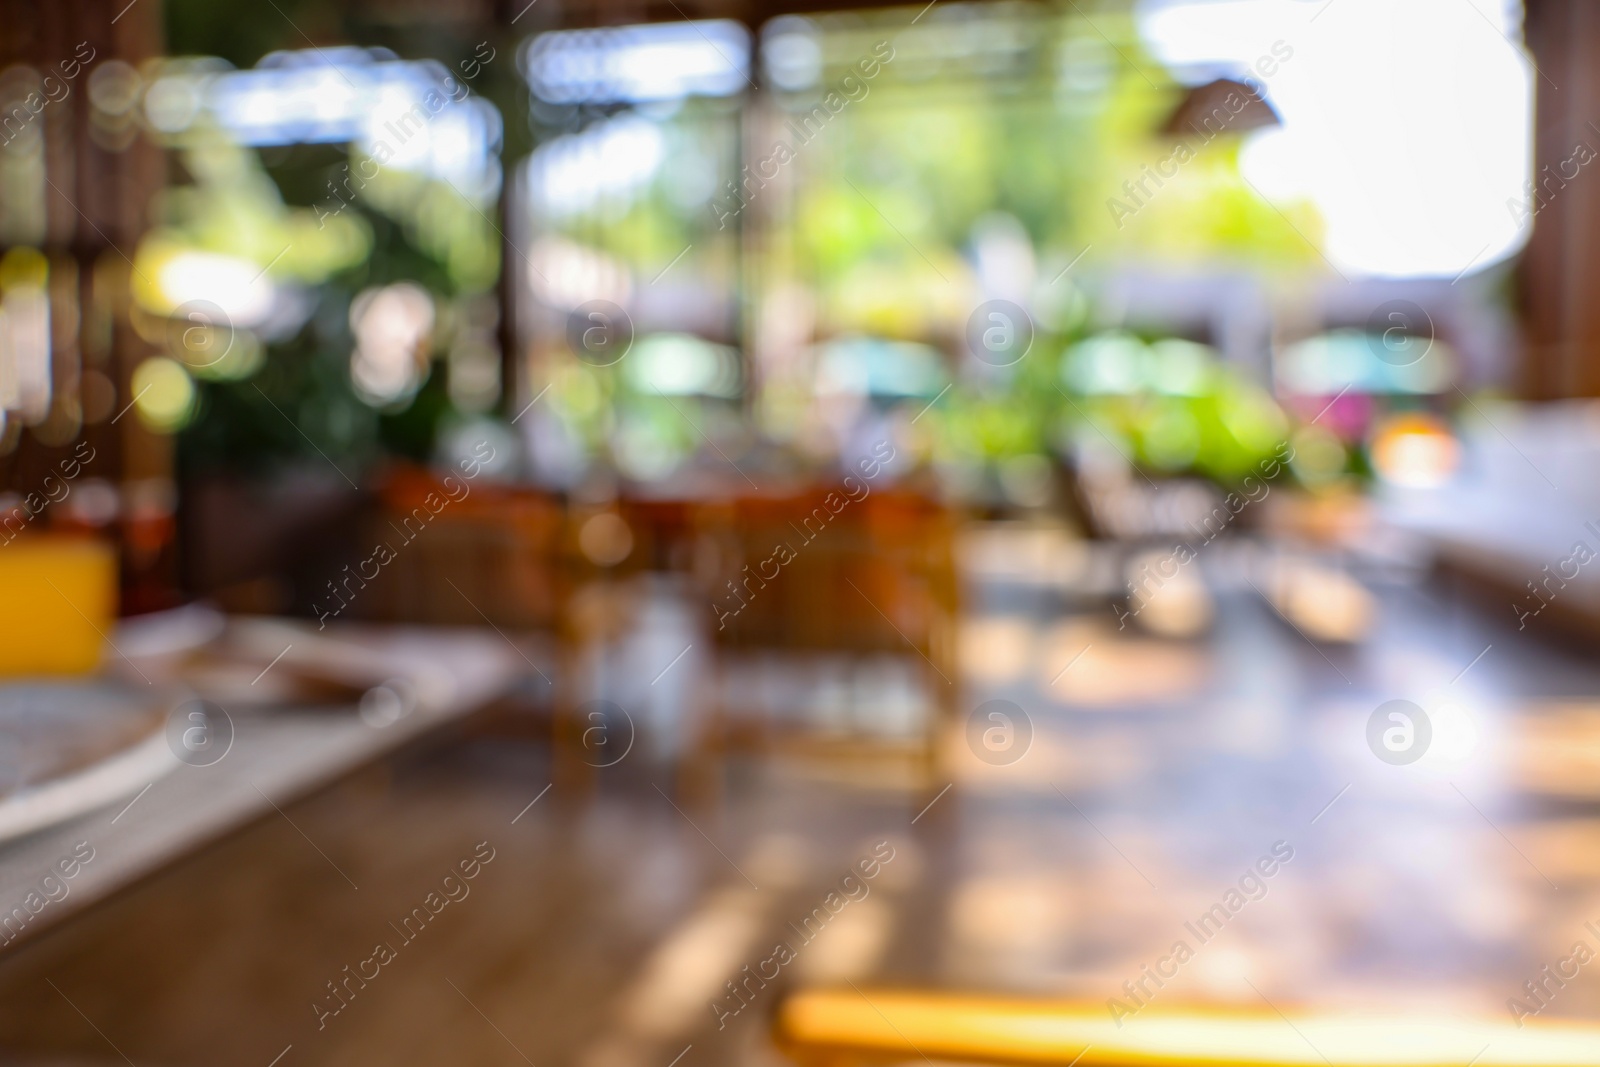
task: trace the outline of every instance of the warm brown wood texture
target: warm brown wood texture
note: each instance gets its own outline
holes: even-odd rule
[[[1527,349],[1521,385],[1528,396],[1538,399],[1600,395],[1600,302],[1595,299],[1600,273],[1600,181],[1585,164],[1579,171],[1575,151],[1593,159],[1600,150],[1600,28],[1600,8],[1585,0],[1527,0],[1525,35],[1538,67],[1535,77],[1535,189],[1528,207],[1535,210],[1533,234],[1522,261],[1521,293],[1526,319]]]

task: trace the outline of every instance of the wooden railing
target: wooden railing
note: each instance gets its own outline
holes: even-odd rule
[[[1474,1018],[1393,1013],[1357,1016],[1280,1011],[1264,1003],[1259,1011],[1151,1006],[1132,1015],[1114,1016],[1104,1003],[850,988],[798,992],[782,1002],[775,1020],[775,1041],[795,1062],[813,1067],[915,1062],[1076,1067],[1462,1067],[1589,1067],[1600,1064],[1600,1026],[1574,1022]]]

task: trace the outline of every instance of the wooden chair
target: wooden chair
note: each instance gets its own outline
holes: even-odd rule
[[[935,774],[944,728],[953,718],[957,700],[956,633],[958,590],[954,558],[955,515],[942,504],[915,493],[877,488],[859,500],[849,500],[840,490],[820,489],[783,496],[751,496],[701,508],[696,517],[696,573],[711,616],[714,691],[695,751],[713,761],[732,748],[782,749],[835,757],[901,757],[921,785]],[[888,741],[868,729],[827,739],[812,731],[775,729],[771,708],[733,707],[729,694],[730,670],[738,663],[773,654],[789,658],[838,657],[857,669],[866,657],[894,656],[911,662],[930,700],[916,736]],[[874,708],[850,708],[857,725],[871,725]]]
[[[1364,1016],[1279,1013],[1265,1004],[1259,1011],[1153,1005],[1118,1018],[1104,1004],[942,993],[852,989],[793,993],[780,1004],[774,1022],[775,1043],[797,1063],[811,1067],[856,1067],[867,1064],[949,1062],[972,1064],[1098,1067],[1458,1067],[1469,1062],[1478,1067],[1600,1067],[1600,1030],[1591,1023],[1419,1016],[1412,1013]]]
[[[579,550],[579,530],[592,513],[571,513],[559,498],[536,489],[474,481],[464,497],[457,477],[452,501],[441,478],[424,468],[400,467],[392,471],[379,492],[376,509],[366,524],[365,544],[390,546],[393,556],[352,604],[360,617],[391,621],[494,627],[509,639],[537,633],[546,639],[547,651],[529,659],[542,684],[548,683],[548,720],[523,713],[495,716],[491,728],[499,732],[548,731],[554,744],[555,773],[564,783],[582,786],[593,778],[580,750],[583,723],[576,722],[575,665],[597,619],[608,620],[615,612],[610,598],[585,595],[585,580],[597,569]]]
[[[380,491],[376,512],[366,524],[365,546],[388,545],[394,558],[382,566],[382,576],[361,590],[355,603],[368,618],[436,624],[492,625],[521,630],[556,630],[561,624],[570,590],[564,564],[567,530],[563,506],[557,498],[537,490],[472,482],[466,496],[452,501],[442,482],[431,471],[409,467],[393,470]]]

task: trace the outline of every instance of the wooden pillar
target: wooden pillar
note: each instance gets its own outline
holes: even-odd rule
[[[1535,209],[1532,237],[1522,259],[1519,286],[1528,339],[1520,388],[1532,400],[1600,395],[1600,6],[1589,0],[1527,0],[1525,36],[1536,63],[1534,135],[1535,199],[1528,205]]]
[[[0,440],[0,494],[38,494],[72,456],[94,455],[72,481],[104,480],[116,490],[120,508],[106,531],[121,548],[124,611],[166,606],[173,598],[173,468],[171,439],[146,430],[133,412],[119,418],[133,397],[129,384],[134,368],[155,351],[133,328],[130,282],[138,240],[147,228],[152,199],[164,183],[165,153],[143,135],[138,116],[140,78],[149,74],[146,62],[163,52],[161,0],[0,0],[0,86],[7,143],[0,150],[0,256],[17,248],[40,254],[48,269],[51,392],[48,412],[9,412]],[[73,488],[26,524],[30,530],[61,522]],[[12,106],[27,99],[27,85],[37,85],[45,102],[18,112]]]

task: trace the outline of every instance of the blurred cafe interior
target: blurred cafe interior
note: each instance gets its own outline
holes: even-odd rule
[[[1600,9],[1584,0],[587,0],[0,0],[0,1064],[172,1066],[438,1063],[551,1067],[828,1067],[907,1063],[1116,1067],[1600,1067],[1600,718],[1600,432]]]

